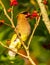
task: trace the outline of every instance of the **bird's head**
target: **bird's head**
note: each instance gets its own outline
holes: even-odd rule
[[[23,13],[19,13],[17,16],[17,18],[20,18],[18,19],[23,18],[27,18],[31,15],[30,14],[29,12],[21,12]]]

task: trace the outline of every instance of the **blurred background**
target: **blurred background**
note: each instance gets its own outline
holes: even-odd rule
[[[39,25],[36,30],[31,42],[30,47],[29,51],[30,49],[30,55],[35,63],[38,65],[50,65],[50,34],[49,34],[47,29],[43,21],[42,20],[42,16],[39,24]],[[5,48],[0,45],[0,65],[31,65],[31,63],[26,59],[18,55],[16,55],[16,57],[14,59],[10,60],[7,53],[8,51],[9,50]],[[34,1],[37,3],[34,3],[34,5],[29,1],[31,0],[18,0],[18,5],[16,6],[14,6],[14,21],[15,27],[17,22],[16,18],[17,14],[23,11],[26,11],[31,13],[35,10],[39,12],[40,12],[40,10],[37,2],[36,1],[36,0]],[[6,42],[9,42],[6,40],[10,40],[12,37],[12,36],[14,33],[13,29],[8,26],[7,26],[2,23],[0,23],[0,42],[1,40],[4,44],[8,45],[10,44]],[[6,17],[4,14],[2,6],[0,4],[0,20],[4,20],[6,24],[7,23],[10,24],[10,22]],[[6,8],[8,14],[10,17],[10,12],[9,14],[8,9],[11,8],[10,3],[10,1],[9,0],[2,0],[2,1],[4,4]],[[45,4],[47,12],[48,14],[49,19],[50,17],[50,0],[48,0],[46,6]],[[31,26],[31,30],[33,30],[34,26],[34,25],[36,22],[36,21],[33,17],[32,19],[28,19],[29,22]],[[21,49],[20,52],[24,54],[26,53]],[[26,43],[27,45],[27,40]]]

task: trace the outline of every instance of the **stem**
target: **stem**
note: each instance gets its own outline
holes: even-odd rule
[[[15,31],[14,29],[15,33],[19,36],[18,37],[20,40],[25,49],[27,48],[25,44],[22,40],[20,36],[19,35],[18,31],[17,31],[15,27]]]
[[[3,24],[10,27],[14,29],[15,28],[11,26],[11,25],[4,22]]]
[[[34,34],[36,29],[39,24],[40,20],[40,16],[37,22],[36,20],[36,22],[35,27],[34,27],[31,35],[28,42],[28,49],[29,47]]]
[[[38,4],[40,8],[43,19],[44,22],[49,33],[50,35],[50,21],[48,17],[47,10],[46,12],[45,6],[42,2],[42,0],[37,0]]]
[[[37,65],[35,63],[32,59],[29,54],[29,49],[26,49],[27,54],[28,58],[32,65]]]
[[[13,5],[12,7],[11,10],[12,8],[11,13],[11,18],[13,22]]]
[[[34,63],[30,56],[28,56],[29,61],[33,64],[31,65],[36,65],[35,62]]]
[[[28,58],[32,65],[36,65],[34,61],[33,61],[29,55],[29,51],[27,47],[20,37],[15,28],[16,35],[17,34],[18,34],[18,38],[19,38],[27,54]]]
[[[6,9],[4,5],[1,0],[0,1],[0,3],[3,8],[4,12],[4,13],[11,23],[13,28],[14,27],[15,29],[15,26],[12,20],[9,16],[6,11]]]

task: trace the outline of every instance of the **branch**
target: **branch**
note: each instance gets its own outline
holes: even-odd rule
[[[11,18],[13,22],[13,7],[12,5],[11,12]]]
[[[20,40],[27,54],[28,58],[32,65],[36,65],[34,61],[33,61],[29,55],[29,49],[27,49],[27,47],[20,37],[18,33],[18,30],[17,32],[15,27],[15,30],[14,30],[18,36],[18,37]]]
[[[34,34],[37,27],[38,27],[40,20],[40,16],[38,20],[36,20],[36,22],[35,27],[34,27],[31,35],[28,42],[28,50],[29,48],[30,44]]]
[[[4,12],[4,13],[11,23],[13,28],[14,27],[15,28],[14,24],[12,20],[9,16],[6,11],[6,9],[4,5],[1,0],[0,1],[0,3],[3,8]]]
[[[14,29],[15,28],[11,26],[11,25],[4,22],[3,24],[10,27]]]
[[[5,48],[6,48],[11,51],[27,59],[29,59],[29,61],[33,64],[31,65],[36,65],[33,61],[30,56],[26,56],[22,54],[11,49],[7,46],[5,45],[0,41],[0,44]]]
[[[29,61],[33,64],[31,65],[36,65],[34,61],[33,63],[33,61],[29,55],[28,59],[29,57]]]
[[[28,58],[28,59],[32,65],[36,65],[36,64],[32,59],[30,56],[29,49],[26,49],[27,54]]]
[[[47,10],[46,12],[45,6],[42,2],[42,0],[37,0],[38,4],[40,8],[43,19],[44,22],[49,33],[50,35],[50,21],[48,17]]]
[[[0,44],[4,47],[17,54],[23,57],[28,59],[28,57],[22,54],[11,49],[7,46],[5,45],[0,41]]]
[[[25,44],[21,38],[17,29],[16,27],[14,31],[18,36],[18,37],[20,40],[25,49],[27,48]]]

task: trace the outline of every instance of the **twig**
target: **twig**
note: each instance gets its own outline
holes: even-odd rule
[[[21,39],[20,40],[27,54],[28,58],[32,65],[36,65],[34,61],[33,61],[29,55],[29,49],[27,49],[27,47]],[[20,38],[19,35],[18,37]]]
[[[40,8],[43,19],[44,22],[49,33],[50,35],[50,21],[48,17],[47,10],[46,12],[45,6],[42,2],[42,0],[37,0],[38,4]]]
[[[15,53],[23,57],[28,59],[28,57],[22,54],[11,49],[7,46],[5,45],[0,41],[0,43],[1,45],[9,50],[10,50]]]
[[[14,29],[15,28],[11,26],[11,25],[4,22],[3,24],[10,27]]]
[[[6,9],[4,5],[1,0],[0,1],[0,3],[3,8],[4,12],[4,13],[11,23],[13,28],[14,27],[15,29],[15,26],[12,20],[9,16],[6,11]]]
[[[31,35],[28,42],[28,50],[33,36],[37,27],[38,26],[40,21],[40,16],[38,20],[36,20],[36,22],[35,27],[34,27]]]
[[[15,30],[17,29],[13,30],[17,33],[15,34],[18,34],[18,38],[19,38],[27,54],[28,58],[32,65],[36,65],[34,61],[33,61],[29,55],[29,49],[27,49],[27,47],[20,37],[18,33],[19,32]]]
[[[33,63],[33,61],[29,55],[29,61],[33,64],[31,65],[36,65],[34,61]]]
[[[13,7],[12,5],[11,12],[11,18],[13,22]]]
[[[20,40],[25,49],[27,48],[23,41],[22,40],[17,29],[15,28],[14,32],[18,35],[18,37]]]

